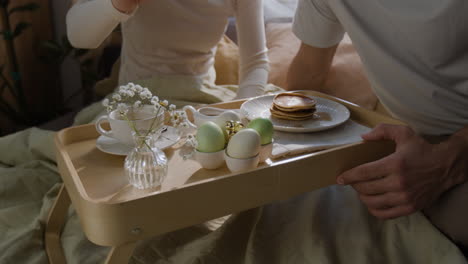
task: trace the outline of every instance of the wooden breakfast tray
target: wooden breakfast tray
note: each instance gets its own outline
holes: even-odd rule
[[[124,157],[107,154],[98,150],[95,145],[98,135],[93,124],[64,129],[57,134],[55,139],[59,169],[67,191],[79,216],[82,227],[89,240],[99,245],[110,246],[121,245],[196,224],[232,213],[256,207],[273,201],[287,198],[305,192],[335,184],[335,177],[341,172],[354,166],[380,158],[392,152],[395,146],[389,142],[374,142],[358,143],[334,148],[327,150],[268,162],[251,171],[236,174],[230,173],[225,166],[217,170],[204,170],[194,160],[183,160],[176,149],[165,150],[169,160],[168,176],[161,189],[139,190],[134,188],[127,183],[123,168]],[[347,107],[351,113],[351,119],[365,126],[372,127],[382,122],[400,124],[400,122],[345,101],[316,92],[310,92],[311,95],[324,97],[339,102]],[[243,101],[235,101],[216,105],[216,107],[234,109],[239,108]]]

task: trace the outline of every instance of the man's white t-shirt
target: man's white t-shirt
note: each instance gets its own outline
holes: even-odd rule
[[[377,96],[390,112],[407,123],[420,133],[436,135],[451,134],[468,124],[468,1],[464,0],[374,0],[370,1],[354,0],[300,0],[296,12],[293,28],[294,33],[306,44],[317,47],[330,47],[340,42],[345,32],[348,33],[363,62],[366,73]]]

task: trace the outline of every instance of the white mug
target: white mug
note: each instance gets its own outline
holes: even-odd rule
[[[120,116],[119,110],[115,110],[106,115],[99,117],[95,123],[96,129],[100,134],[109,137],[116,139],[122,143],[130,146],[134,145],[132,133],[135,130],[130,126],[129,121]],[[155,118],[155,113],[151,110],[143,108],[128,114],[130,120],[137,130],[149,130],[154,118]],[[162,118],[164,117],[164,111],[160,111],[159,115],[153,125],[152,129],[158,129],[157,124],[163,122]],[[101,123],[106,121],[109,123],[111,130],[106,130],[102,128]]]

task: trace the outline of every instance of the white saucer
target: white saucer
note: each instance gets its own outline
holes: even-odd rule
[[[274,129],[280,131],[300,133],[321,131],[323,130],[330,129],[346,122],[350,117],[350,111],[343,105],[339,103],[322,97],[310,96],[316,100],[316,117],[306,120],[298,121],[279,119],[272,116],[270,112],[270,108],[272,104],[275,95],[266,95],[253,98],[245,102],[241,106],[241,115],[250,120],[259,117],[268,118],[272,121]]]
[[[117,155],[126,156],[133,148],[133,146],[129,146],[120,142],[113,138],[102,135],[98,137],[96,143],[96,147],[103,152],[110,154]],[[157,148],[158,147],[163,150],[172,146],[177,143],[180,139],[179,133],[177,129],[173,127],[167,126],[167,131],[163,132],[155,144]]]

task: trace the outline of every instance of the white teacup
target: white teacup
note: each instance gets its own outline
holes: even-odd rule
[[[99,117],[95,124],[97,131],[102,135],[116,139],[122,143],[130,146],[134,145],[132,133],[134,130],[130,125],[128,120],[126,120],[119,114],[118,110],[115,110],[106,115]],[[130,112],[127,115],[137,130],[149,130],[154,118],[156,114],[149,108],[143,108],[136,111]],[[164,110],[159,113],[158,119],[154,123],[152,129],[158,129],[157,124],[163,122],[162,118],[164,117]],[[106,130],[100,125],[105,121],[109,122],[111,130]]]

